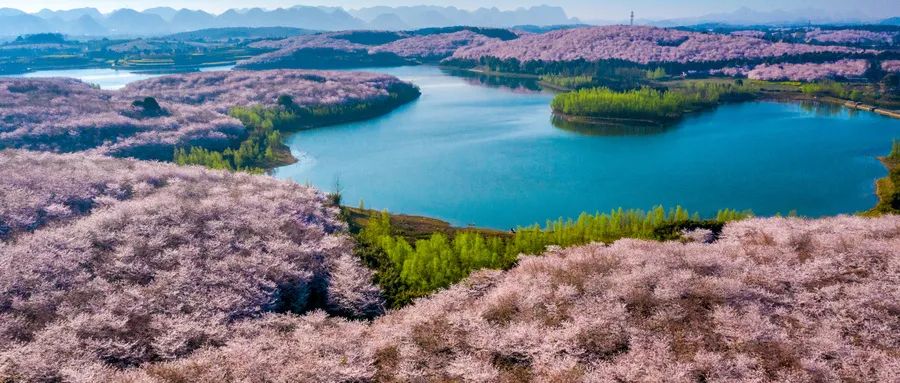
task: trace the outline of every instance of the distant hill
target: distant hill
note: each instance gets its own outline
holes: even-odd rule
[[[167,21],[171,21],[175,15],[179,11],[175,9],[170,7],[157,7],[144,10],[143,13],[153,14],[157,15],[161,17]]]
[[[881,21],[882,26],[883,25],[889,25],[900,26],[900,17],[893,17]]]
[[[161,16],[155,14],[139,12],[131,9],[120,9],[107,16],[102,22],[106,28],[108,28],[111,34],[120,35],[151,35],[164,33],[168,31],[167,24]]]
[[[261,27],[257,28],[237,27],[231,27],[229,28],[214,28],[195,31],[178,33],[166,36],[166,38],[177,40],[194,40],[217,41],[233,39],[243,40],[250,39],[276,39],[308,34],[317,33],[314,31],[305,29],[285,27]]]
[[[24,12],[16,9],[10,8],[0,8],[0,17],[5,16],[14,16],[23,15],[26,13]]]
[[[573,24],[569,25],[550,25],[546,26],[536,25],[516,25],[510,29],[524,32],[541,34],[558,30],[564,30],[580,28],[590,27],[590,25],[584,24]]]
[[[350,12],[355,16],[369,23],[377,24],[382,29],[399,30],[404,29],[463,25],[493,27],[509,27],[517,25],[540,25],[540,26],[578,23],[578,20],[567,16],[563,8],[551,6],[538,6],[513,10],[500,10],[496,8],[482,8],[472,11],[463,10],[455,7],[426,6],[407,6],[395,7],[379,6],[360,9]]]
[[[17,37],[14,43],[17,44],[63,44],[67,42],[64,36],[60,34],[50,33],[42,33],[44,34],[26,35]]]
[[[103,14],[95,8],[79,8],[75,9],[56,11],[44,9],[37,13],[35,15],[44,19],[49,20],[56,19],[67,22],[77,20],[85,16],[87,16],[95,20],[103,19]]]
[[[11,14],[7,16],[0,16],[0,36],[14,37],[25,34],[35,34],[53,32],[56,30],[48,21],[37,16],[26,14]]]

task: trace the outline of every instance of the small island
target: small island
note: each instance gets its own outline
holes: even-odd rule
[[[598,124],[655,125],[666,125],[679,120],[686,114],[710,108],[724,102],[741,101],[756,98],[758,90],[754,87],[746,85],[740,80],[733,83],[708,83],[692,82],[678,88],[660,90],[648,87],[623,91],[617,91],[604,87],[583,89],[557,95],[551,104],[555,117],[570,122]]]

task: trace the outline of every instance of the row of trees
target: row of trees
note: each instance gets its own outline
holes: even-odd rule
[[[589,76],[583,75],[575,76],[545,75],[540,78],[541,82],[558,88],[569,89],[580,89],[586,87],[594,86],[594,80],[593,76]]]
[[[817,96],[829,96],[846,99],[859,100],[862,96],[861,92],[857,91],[851,91],[844,85],[834,81],[827,80],[823,81],[802,84],[799,86],[802,93]]]
[[[506,269],[513,266],[520,254],[540,254],[550,245],[567,247],[594,242],[610,243],[622,238],[662,239],[678,239],[682,230],[699,228],[720,231],[724,222],[742,219],[753,215],[748,211],[722,210],[712,220],[702,220],[698,213],[692,214],[680,207],[667,210],[659,205],[649,211],[616,209],[608,213],[582,214],[576,219],[549,221],[543,226],[537,225],[519,228],[512,234],[490,234],[472,231],[464,231],[451,235],[436,233],[429,238],[412,241],[398,234],[391,224],[391,217],[385,212],[372,218],[358,234],[358,251],[365,262],[378,271],[376,278],[384,290],[388,303],[393,307],[403,306],[415,298],[424,296],[462,280],[472,272],[481,269]]]

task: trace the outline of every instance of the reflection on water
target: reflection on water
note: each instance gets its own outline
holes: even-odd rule
[[[632,124],[621,122],[617,122],[589,123],[573,121],[554,115],[553,114],[551,121],[554,127],[571,132],[589,136],[633,136],[661,134],[675,127],[677,124],[644,124],[636,123]]]
[[[852,108],[847,108],[842,105],[831,103],[809,100],[804,100],[799,102],[799,106],[805,111],[813,113],[817,116],[826,117],[834,117],[846,112],[851,116],[853,116],[860,111]]]
[[[463,79],[467,83],[472,85],[496,88],[504,88],[515,92],[528,93],[538,93],[545,90],[539,84],[537,79],[520,77],[505,77],[468,70],[442,68],[442,73]]]

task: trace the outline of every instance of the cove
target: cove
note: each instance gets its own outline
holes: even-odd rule
[[[900,121],[869,113],[795,103],[757,102],[724,105],[712,111],[691,116],[666,129],[628,130],[619,129],[599,130],[553,124],[549,104],[553,95],[524,80],[497,80],[484,77],[459,76],[434,66],[370,69],[400,77],[421,86],[422,98],[385,116],[366,121],[299,132],[286,139],[299,163],[275,169],[273,175],[332,191],[339,182],[345,203],[354,206],[363,200],[368,208],[440,218],[459,226],[472,225],[502,229],[615,208],[648,208],[660,204],[671,207],[678,204],[708,216],[723,208],[751,209],[760,216],[795,211],[807,217],[859,212],[875,205],[874,181],[887,173],[876,158],[889,152],[892,138],[900,137]]]

